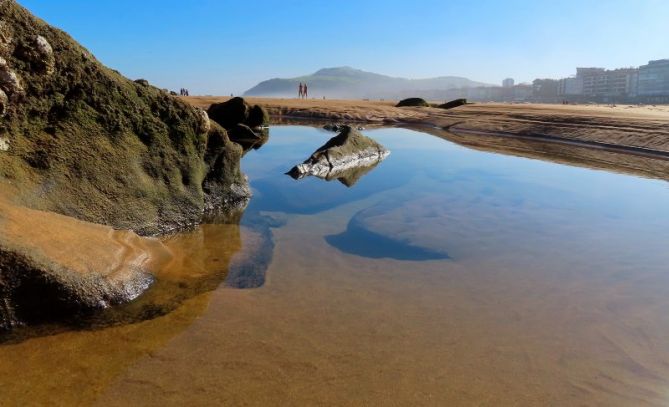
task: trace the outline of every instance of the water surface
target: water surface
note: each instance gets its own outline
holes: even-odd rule
[[[239,224],[220,221],[167,240],[167,246],[181,256],[181,266],[165,272],[166,289],[153,291],[156,298],[179,292],[179,303],[145,320],[95,329],[71,330],[0,346],[0,392],[4,401],[125,405],[141,404],[390,405],[667,405],[669,396],[669,187],[662,181],[471,150],[430,135],[402,129],[382,129],[364,132],[391,150],[390,157],[349,184],[308,177],[297,181],[283,174],[333,135],[310,127],[273,127],[268,144],[244,157],[243,166],[255,193]],[[185,276],[206,276],[206,289],[183,291]]]

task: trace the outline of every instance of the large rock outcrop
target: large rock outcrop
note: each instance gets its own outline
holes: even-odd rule
[[[287,174],[297,179],[310,175],[328,179],[339,178],[339,174],[345,175],[344,172],[353,168],[373,166],[386,157],[390,152],[372,139],[363,135],[357,130],[349,126],[343,126],[341,132],[315,151],[308,159],[292,168]]]
[[[156,234],[197,223],[208,210],[244,205],[250,196],[247,180],[239,169],[242,147],[230,141],[225,130],[209,120],[207,114],[143,80],[131,81],[103,65],[65,33],[36,18],[13,0],[0,1],[0,329],[25,321],[40,320],[54,313],[69,313],[104,307],[134,299],[152,282],[149,260],[153,251],[139,234]],[[18,215],[31,211],[29,216]]]
[[[5,115],[0,121],[0,135],[11,147],[0,155],[0,182],[12,183],[19,188],[18,198],[21,204],[123,229],[132,229],[143,234],[157,233],[197,222],[202,215],[207,199],[204,182],[212,179],[214,173],[219,175],[217,191],[226,196],[213,197],[217,202],[230,203],[246,198],[249,194],[245,179],[238,168],[242,151],[219,128],[215,132],[218,160],[211,159],[213,152],[207,150],[211,127],[206,113],[143,81],[133,82],[101,64],[87,51],[65,33],[48,25],[11,0],[2,0],[0,5],[0,110]]]

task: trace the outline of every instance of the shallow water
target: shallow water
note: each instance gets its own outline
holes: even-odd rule
[[[83,330],[68,330],[0,346],[0,403],[135,405],[139,404],[390,405],[667,405],[669,399],[669,189],[666,182],[470,150],[430,135],[402,129],[382,129],[364,132],[391,150],[391,155],[372,170],[342,181],[308,178],[297,181],[283,174],[333,135],[315,128],[291,126],[273,128],[268,144],[247,154],[242,162],[255,194],[239,225],[222,220],[165,241],[179,261],[161,275],[162,284],[120,313],[154,302],[169,305],[137,322]]]

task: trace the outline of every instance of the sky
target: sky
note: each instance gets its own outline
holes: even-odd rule
[[[669,0],[479,0],[473,1],[451,0],[314,0],[310,1],[204,0],[17,0],[37,16],[64,30],[89,49],[100,61],[133,79],[144,78],[159,87],[173,89],[188,88],[192,94],[215,95],[240,94],[262,80],[306,75],[325,67],[347,66],[392,76],[419,78],[453,75],[498,85],[507,76],[518,82],[530,82],[536,78],[559,78],[574,75],[576,66],[594,66],[612,68],[643,65],[649,60],[669,58]]]

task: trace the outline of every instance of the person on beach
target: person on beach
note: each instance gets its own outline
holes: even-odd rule
[[[303,86],[301,82],[299,83],[298,94],[298,98],[300,98],[301,99],[303,95]]]
[[[308,97],[308,90],[306,82],[303,86],[303,95],[304,99],[307,99]]]

